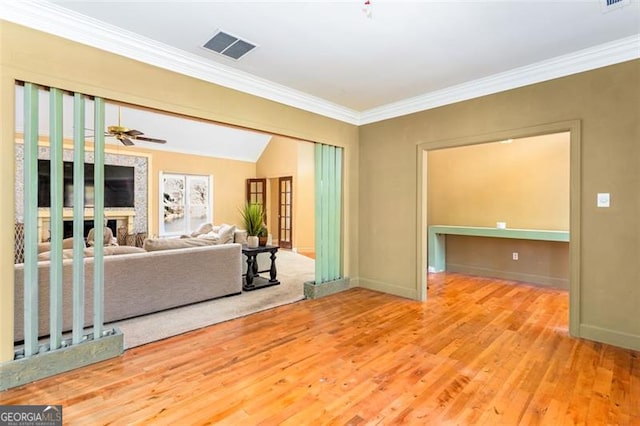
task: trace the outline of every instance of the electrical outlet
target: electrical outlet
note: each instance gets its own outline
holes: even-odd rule
[[[517,252],[513,252],[512,255],[512,260],[517,261],[519,258],[519,253]]]

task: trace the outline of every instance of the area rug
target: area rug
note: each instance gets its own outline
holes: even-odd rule
[[[277,256],[277,276],[281,284],[279,285],[242,293],[237,295],[199,303],[131,319],[109,323],[108,327],[117,327],[123,332],[125,349],[134,347],[173,336],[221,322],[302,300],[304,298],[303,287],[304,282],[314,280],[315,260],[289,251],[279,250]]]

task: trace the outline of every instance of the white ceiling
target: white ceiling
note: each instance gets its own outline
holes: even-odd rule
[[[364,1],[188,1],[22,1],[0,0],[12,6],[0,12],[0,17],[146,62],[355,124],[362,124],[595,68],[640,57],[640,0],[621,0],[626,6],[603,13],[601,0],[559,0],[537,1],[512,0],[420,1],[371,0],[371,17],[364,12]],[[201,47],[219,28],[259,45],[239,62],[208,51]]]
[[[120,125],[141,131],[147,136],[166,140],[167,144],[159,144],[141,141],[135,141],[136,146],[152,149],[193,154],[253,162],[258,160],[271,138],[268,134],[233,128],[203,121],[169,115],[159,112],[121,106],[113,103],[105,102],[105,126]],[[38,129],[39,135],[49,136],[49,92],[42,90],[39,93],[39,112]],[[73,139],[73,96],[63,94],[63,134],[65,138]],[[22,133],[24,129],[23,107],[24,103],[23,96],[25,89],[21,86],[16,86],[16,132]],[[95,133],[93,112],[94,104],[92,100],[87,100],[85,104],[85,126],[87,138]],[[109,144],[121,144],[114,137],[106,137],[105,142]]]

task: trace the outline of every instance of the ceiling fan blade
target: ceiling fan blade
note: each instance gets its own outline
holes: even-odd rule
[[[153,138],[142,136],[138,136],[134,138],[137,140],[151,142],[163,144],[164,144],[168,141],[165,140]]]
[[[118,138],[123,144],[123,145],[128,146],[133,146],[134,144],[132,140],[123,136]]]
[[[94,139],[96,135],[94,134],[88,134],[90,135],[85,135],[85,139]],[[108,133],[104,133],[103,137],[117,137],[117,135],[115,135]]]
[[[123,133],[129,136],[136,136],[143,135],[143,133],[139,131],[134,129],[131,129],[124,132]]]

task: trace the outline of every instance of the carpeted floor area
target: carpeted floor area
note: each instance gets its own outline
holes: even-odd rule
[[[279,250],[276,262],[280,285],[243,293],[239,295],[203,302],[170,310],[109,324],[119,328],[124,334],[124,341],[125,349],[141,345],[221,322],[302,300],[304,296],[303,291],[303,283],[314,279],[315,260],[305,256],[284,250]]]

